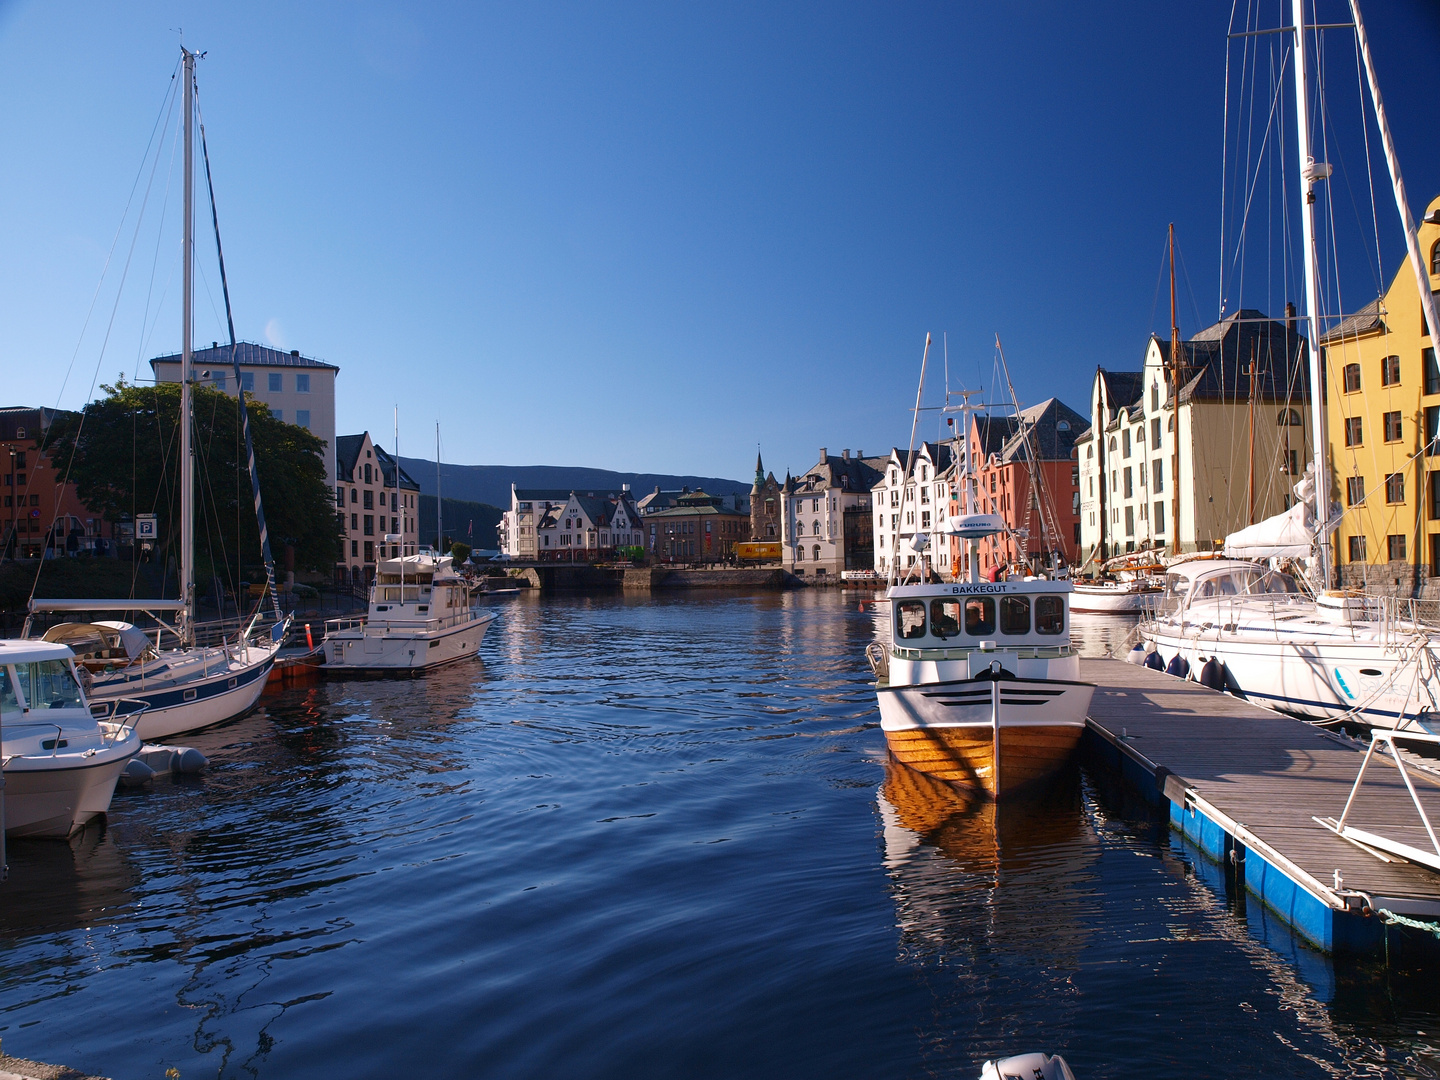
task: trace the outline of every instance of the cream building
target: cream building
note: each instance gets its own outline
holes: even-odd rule
[[[821,448],[818,462],[799,478],[788,477],[780,490],[782,565],[786,571],[811,580],[838,580],[845,570],[871,570],[874,564],[870,525],[872,490],[887,460],[883,458],[867,459],[847,449],[840,455],[829,455],[827,448]]]
[[[1150,336],[1140,372],[1097,371],[1092,388],[1090,432],[1079,443],[1082,562],[1148,548],[1175,550],[1177,522],[1179,551],[1208,550],[1221,546],[1227,534],[1288,508],[1293,501],[1291,488],[1310,461],[1307,348],[1293,324],[1270,319],[1258,311],[1243,308],[1180,344],[1179,405],[1171,392],[1170,341]]]
[[[418,513],[419,485],[366,433],[339,437],[336,441],[335,465],[338,475],[335,490],[343,550],[335,572],[337,580],[363,584],[372,581],[377,560],[418,553]],[[401,536],[400,543],[386,541],[387,534]]]
[[[235,348],[246,396],[266,404],[279,420],[304,427],[326,443],[324,454],[327,487],[336,486],[335,448],[336,442],[335,382],[339,367],[301,355],[296,349],[288,352],[249,342],[238,342]],[[196,350],[192,355],[192,368],[196,381],[234,396],[236,387],[230,347],[213,344],[211,348]],[[180,382],[181,356],[177,354],[150,360],[156,382]]]

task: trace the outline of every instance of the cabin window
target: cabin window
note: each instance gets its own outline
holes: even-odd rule
[[[81,703],[79,688],[67,662],[60,660],[52,660],[15,665],[22,695],[31,710],[80,707]]]
[[[965,625],[966,633],[973,636],[984,636],[994,634],[996,626],[996,607],[994,599],[989,597],[976,597],[968,600],[965,605]]]
[[[1038,634],[1059,635],[1065,631],[1065,611],[1063,599],[1059,596],[1043,595],[1035,598],[1035,629]]]
[[[1381,365],[1382,386],[1398,385],[1400,381],[1400,358],[1397,354],[1382,358]]]
[[[11,680],[9,667],[0,667],[0,712],[9,711],[18,711],[19,705],[14,685]]]
[[[1343,388],[1345,393],[1355,393],[1361,390],[1361,371],[1358,363],[1344,365],[1343,372]]]
[[[1005,596],[1000,601],[1000,629],[1003,634],[1012,635],[1028,634],[1030,630],[1030,598],[1025,596]]]
[[[947,600],[937,599],[932,601],[930,614],[932,635],[942,639],[960,635],[960,602],[956,600]]]
[[[896,606],[896,630],[899,638],[907,640],[924,637],[926,630],[925,608],[922,601],[903,601]]]

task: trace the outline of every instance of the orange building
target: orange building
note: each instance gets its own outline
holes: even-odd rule
[[[1068,566],[1077,560],[1080,546],[1079,467],[1075,454],[1075,440],[1089,427],[1086,418],[1053,397],[1011,417],[973,416],[969,437],[977,482],[975,513],[994,513],[1005,519],[1007,533],[989,537],[979,543],[979,563],[981,574],[995,565],[1042,562],[1047,566],[1056,551]],[[950,514],[965,513],[963,484],[953,487]],[[955,574],[962,573],[963,553],[959,540],[952,540],[951,561]]]
[[[42,450],[44,436],[56,414],[54,409],[16,407],[0,409],[0,469],[4,470],[3,483],[3,551],[6,557],[30,558],[108,551],[115,537],[114,528],[81,503],[73,483],[64,483],[62,475]],[[119,527],[122,534],[132,535],[127,524]]]

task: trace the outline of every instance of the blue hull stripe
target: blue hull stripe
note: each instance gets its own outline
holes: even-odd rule
[[[251,684],[258,678],[264,679],[273,663],[273,656],[270,661],[264,662],[237,676],[223,676],[203,681],[191,686],[183,686],[148,692],[123,690],[119,696],[146,702],[150,711],[159,710],[189,704],[221,696]],[[185,693],[192,690],[196,692],[195,696],[187,699]],[[237,679],[235,687],[230,686],[230,678]]]

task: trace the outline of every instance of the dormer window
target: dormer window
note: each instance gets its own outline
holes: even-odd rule
[[[1063,432],[1067,432],[1071,429],[1071,425],[1065,420],[1061,420],[1057,422],[1056,427],[1057,431]]]

